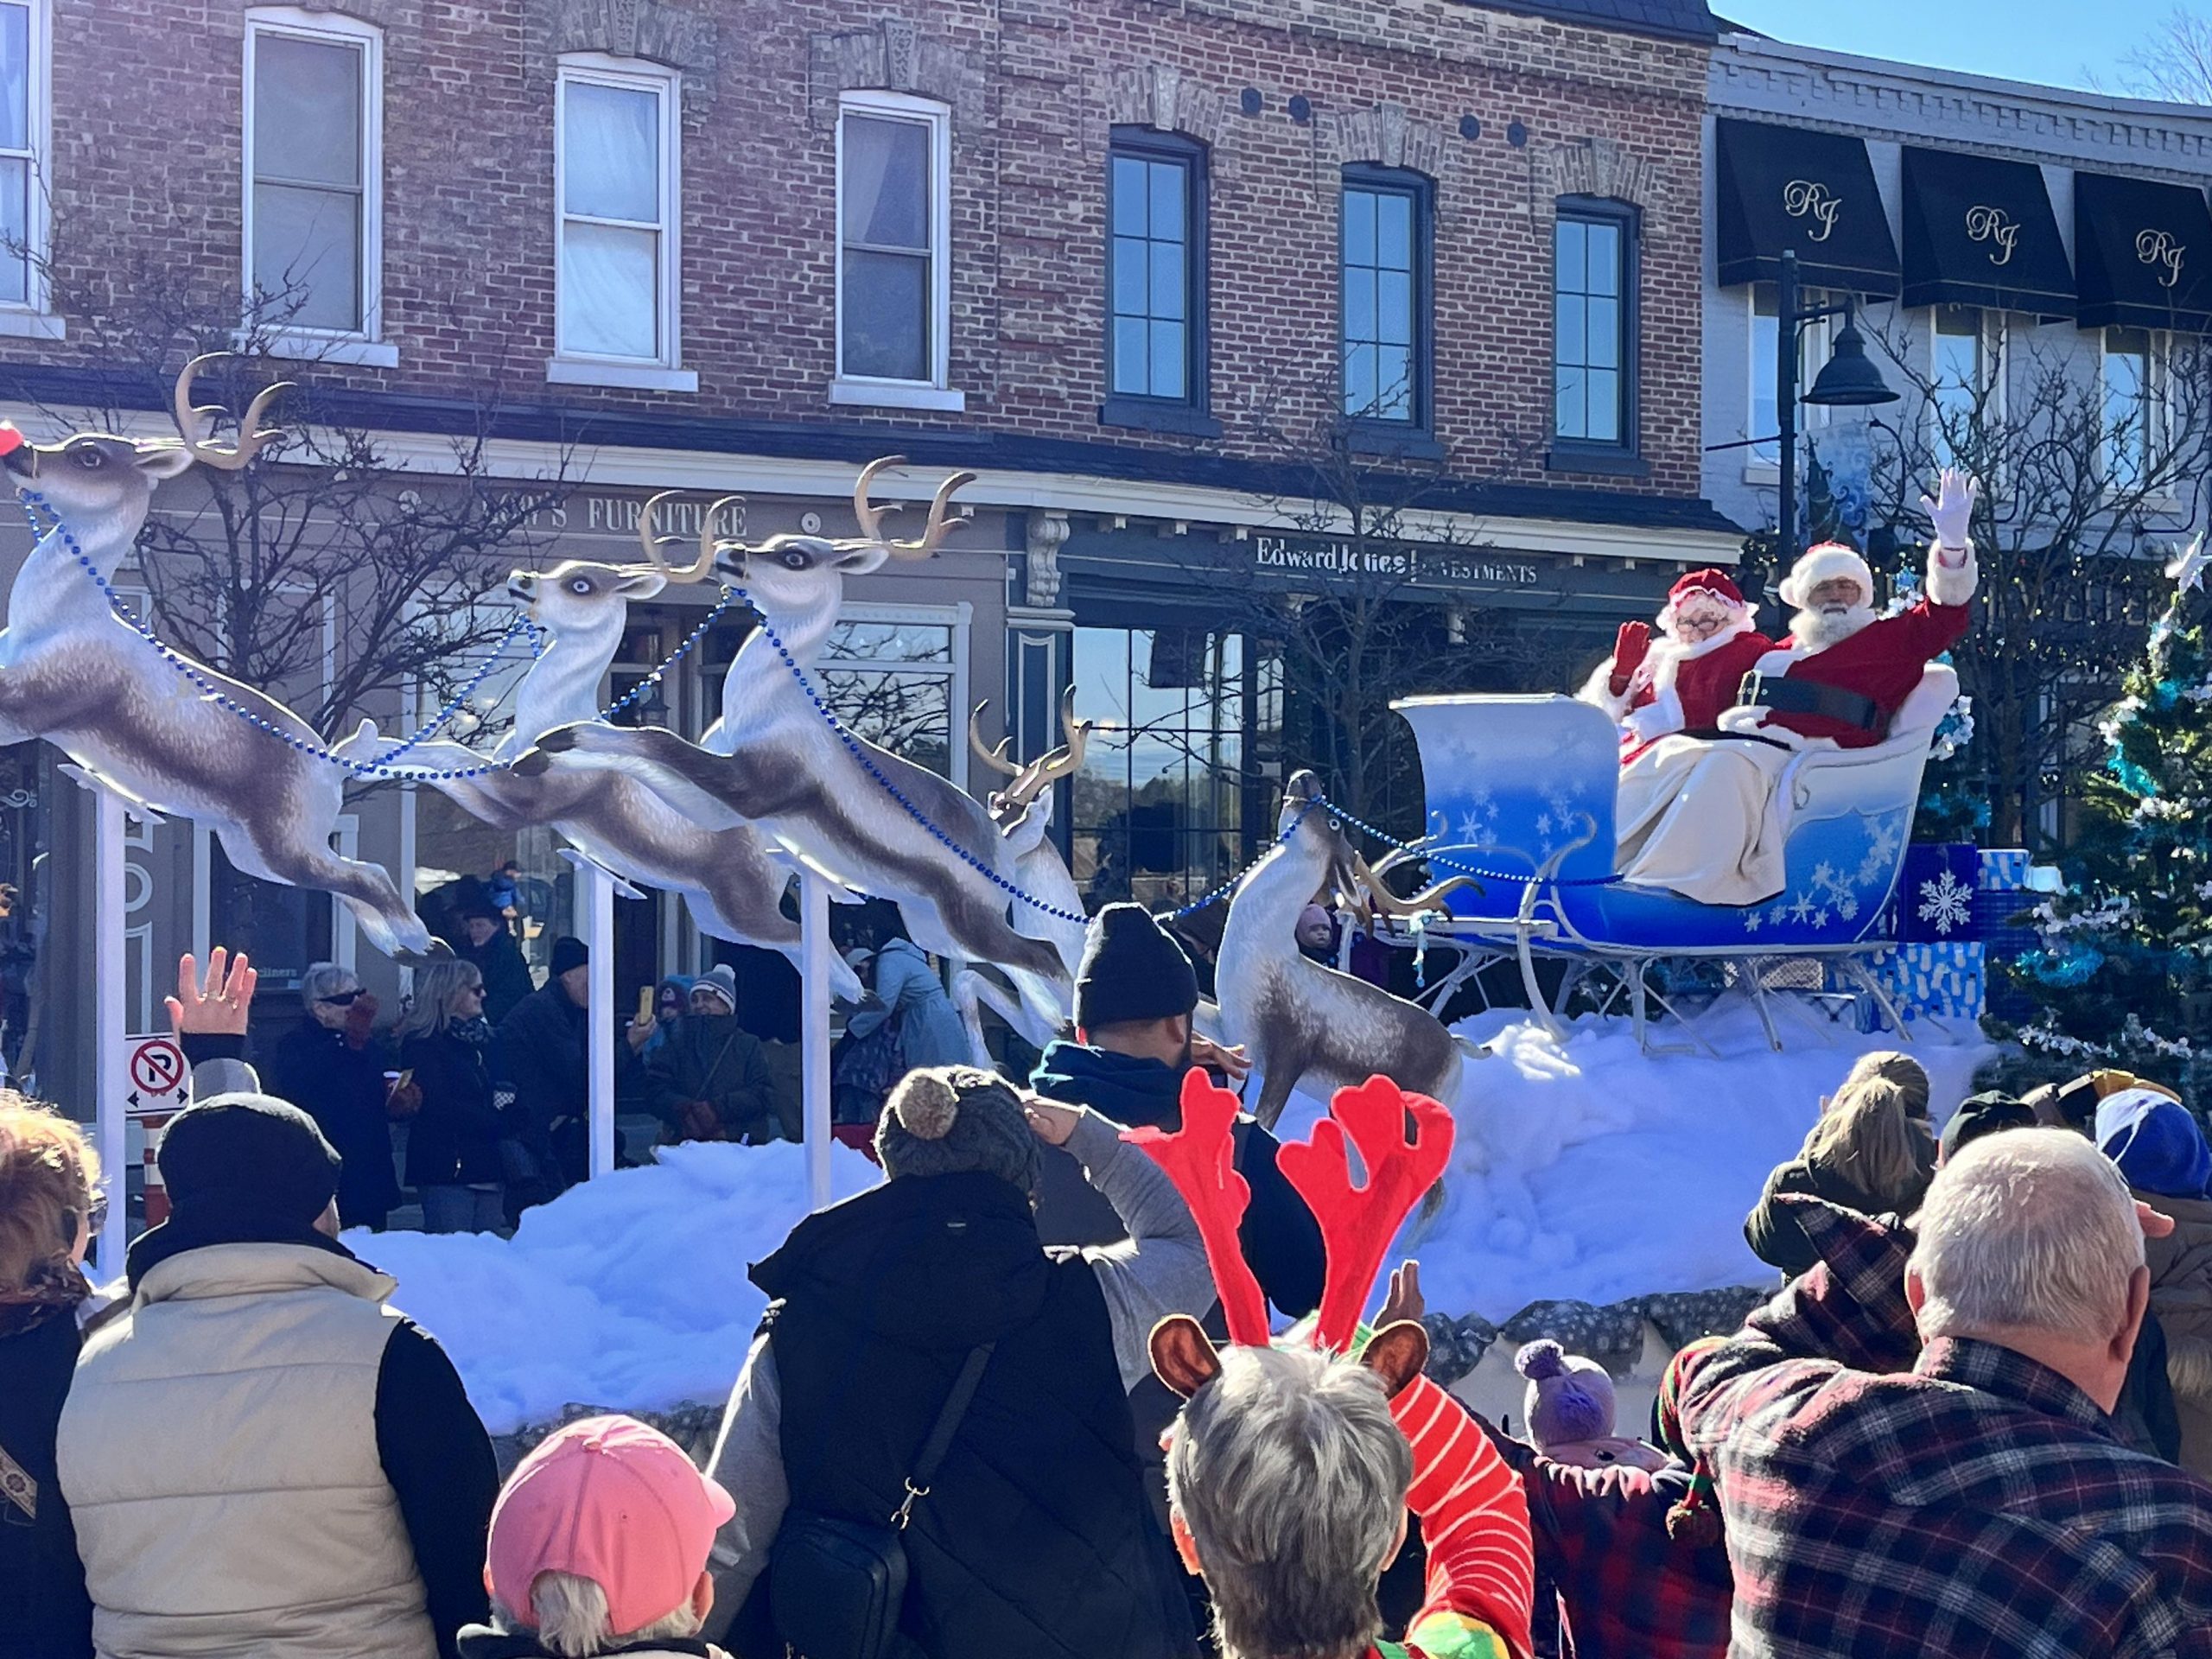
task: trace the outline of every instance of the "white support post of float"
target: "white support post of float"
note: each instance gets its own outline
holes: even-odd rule
[[[129,799],[105,780],[73,764],[60,769],[94,796],[96,820],[93,849],[95,868],[95,1148],[113,1195],[97,1244],[96,1273],[103,1281],[121,1278],[128,1241],[127,1170],[128,1151],[125,998],[125,813],[158,823],[142,804]]]
[[[588,1028],[589,1175],[594,1179],[615,1168],[615,1045],[620,1039],[615,1028],[613,899],[618,896],[638,900],[645,895],[626,880],[577,849],[563,848],[560,855],[575,868],[584,884],[585,939],[588,955]]]
[[[831,1199],[830,978],[828,880],[803,866],[799,876],[802,935],[803,1088],[802,1106],[809,1205],[814,1211],[825,1208]]]

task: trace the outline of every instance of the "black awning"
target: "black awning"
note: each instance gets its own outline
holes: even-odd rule
[[[1903,150],[1904,304],[1909,307],[1948,304],[2034,313],[2048,316],[2072,316],[2076,308],[2073,274],[2040,168],[2033,163],[1908,147]]]
[[[2212,334],[2212,215],[2202,192],[2196,188],[2101,174],[2076,173],[2075,181],[2078,319],[2083,327],[2117,326]]]
[[[1804,283],[1892,299],[1900,288],[1897,256],[1863,141],[1838,135],[1725,118],[1717,121],[1716,207],[1719,282],[1723,287],[1776,278],[1783,251],[1795,250]]]

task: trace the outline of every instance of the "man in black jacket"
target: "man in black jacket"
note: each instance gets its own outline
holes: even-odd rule
[[[514,1120],[525,1126],[518,1138],[535,1166],[534,1179],[509,1179],[513,1211],[550,1199],[587,1176],[588,1158],[588,971],[587,946],[575,938],[563,937],[553,944],[550,976],[545,985],[521,1000],[498,1026],[500,1057],[516,1093]]]
[[[493,1026],[499,1026],[519,1002],[533,992],[531,974],[507,917],[492,902],[482,882],[470,879],[455,893],[451,914],[457,936],[448,938],[456,956],[476,965],[484,978],[485,1014]]]
[[[1190,959],[1141,906],[1118,903],[1105,907],[1091,923],[1075,988],[1076,1040],[1048,1046],[1031,1081],[1037,1091],[1058,1101],[1088,1106],[1124,1126],[1179,1129],[1182,1078],[1192,1066],[1219,1068],[1239,1078],[1248,1068],[1240,1051],[1222,1049],[1192,1033],[1192,1020],[1199,995]],[[1285,1315],[1301,1319],[1318,1306],[1325,1277],[1323,1240],[1313,1216],[1276,1166],[1277,1141],[1249,1116],[1240,1116],[1235,1131],[1236,1166],[1252,1191],[1240,1236],[1245,1255],[1269,1300]],[[1057,1153],[1046,1155],[1037,1216],[1038,1230],[1046,1244],[1106,1245],[1122,1236],[1111,1210],[1085,1185],[1075,1160]]]
[[[270,1093],[307,1111],[343,1160],[337,1197],[341,1226],[382,1231],[400,1196],[391,1136],[391,1113],[421,1103],[411,1082],[397,1090],[387,1083],[386,1071],[396,1063],[389,1039],[373,1030],[378,1004],[352,972],[329,962],[311,964],[301,986],[308,1020],[275,1044],[258,1069]]]

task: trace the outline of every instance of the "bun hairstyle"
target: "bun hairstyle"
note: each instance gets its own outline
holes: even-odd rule
[[[79,1227],[92,1206],[99,1179],[98,1160],[78,1125],[46,1106],[0,1089],[0,1303],[73,1300],[68,1292],[84,1282],[72,1259]]]

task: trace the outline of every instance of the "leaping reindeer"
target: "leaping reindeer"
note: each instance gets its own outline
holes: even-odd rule
[[[1052,816],[1053,784],[1080,771],[1094,722],[1075,718],[1076,689],[1069,687],[1059,709],[1064,746],[1025,766],[1006,758],[1011,738],[993,747],[984,745],[977,724],[988,702],[978,703],[968,724],[970,748],[982,766],[1013,780],[987,798],[986,810],[1004,836],[1004,850],[1014,861],[1015,884],[1063,914],[1052,916],[1015,900],[1016,925],[1024,931],[1023,912],[1058,950],[1071,973],[1080,959],[1086,931],[1084,925],[1066,918],[1083,913],[1082,901],[1065,863],[1046,836]],[[987,1006],[1040,1051],[1059,1034],[1058,1023],[1043,1024],[1022,1004],[972,967],[957,972],[951,992],[980,1065],[991,1065],[983,1036],[980,1009]]]
[[[1067,1017],[1073,963],[1043,931],[1042,919],[982,871],[1020,887],[1018,862],[982,804],[945,779],[875,745],[854,738],[857,753],[830,727],[778,652],[777,640],[802,668],[813,661],[837,620],[845,575],[871,573],[889,560],[925,560],[951,527],[945,515],[951,493],[973,475],[957,473],[937,489],[922,536],[908,542],[888,538],[868,496],[871,482],[895,457],[870,463],[855,487],[856,538],[779,534],[756,548],[736,540],[721,543],[713,560],[715,575],[744,588],[768,626],[746,640],[727,674],[722,718],[698,747],[666,730],[578,724],[551,732],[518,765],[527,771],[572,753],[630,772],[706,823],[747,819],[832,880],[857,891],[896,899],[911,937],[927,951],[998,965],[1010,976],[1031,1020],[1055,1027]],[[894,787],[929,823],[919,822],[890,792]],[[963,849],[983,870],[949,849]]]
[[[83,432],[51,445],[29,445],[10,426],[0,429],[0,459],[22,493],[40,495],[60,524],[41,537],[15,579],[0,639],[0,743],[43,737],[128,798],[211,826],[235,868],[264,880],[330,892],[348,906],[375,947],[402,958],[431,951],[431,938],[384,868],[336,854],[329,844],[343,802],[345,772],[302,752],[320,739],[305,721],[263,691],[194,664],[199,677],[271,729],[257,730],[175,671],[113,613],[101,589],[77,563],[78,549],[109,582],[133,546],[159,482],[181,475],[194,461],[225,471],[239,471],[280,435],[260,423],[282,384],[264,388],[248,404],[232,448],[219,447],[208,435],[221,410],[193,405],[192,385],[211,356],[188,363],[173,389],[178,439],[135,441],[108,434]]]
[[[1287,784],[1279,823],[1283,839],[1248,874],[1232,898],[1217,961],[1217,995],[1228,1039],[1246,1046],[1262,1081],[1255,1116],[1272,1128],[1300,1080],[1310,1077],[1325,1090],[1357,1087],[1375,1075],[1387,1076],[1401,1087],[1450,1104],[1458,1099],[1463,1060],[1476,1052],[1425,1010],[1377,987],[1306,959],[1298,950],[1295,935],[1300,912],[1332,882],[1346,897],[1359,895],[1382,912],[1406,918],[1439,908],[1441,897],[1471,880],[1456,876],[1409,899],[1395,896],[1356,854],[1341,824],[1328,815],[1316,775],[1300,770]]]
[[[549,823],[588,855],[632,880],[680,894],[702,932],[779,951],[798,966],[800,929],[779,907],[790,874],[772,861],[758,832],[747,823],[702,827],[638,779],[570,756],[527,776],[507,769],[470,779],[438,779],[435,785],[481,820],[505,830]],[[646,502],[638,531],[649,563],[635,566],[570,560],[542,573],[518,569],[509,579],[507,592],[553,639],[516,689],[514,728],[495,753],[503,759],[556,727],[597,719],[601,683],[622,639],[630,602],[652,598],[671,582],[695,582],[705,574],[715,551],[715,520],[731,499],[717,502],[707,512],[696,563],[678,569],[666,563],[654,521],[665,493]],[[420,745],[408,762],[447,770],[480,765],[483,756],[456,742]],[[849,967],[832,957],[833,991],[857,1002],[862,989]]]

